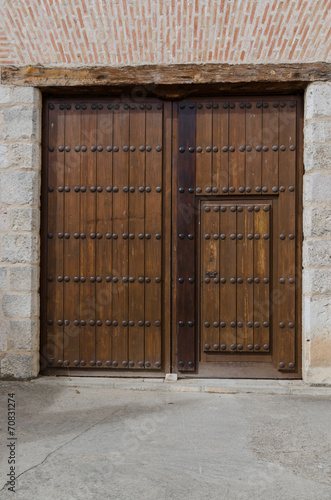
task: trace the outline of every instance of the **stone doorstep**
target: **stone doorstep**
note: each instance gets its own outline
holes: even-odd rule
[[[86,377],[56,377],[42,376],[25,383],[36,385],[45,385],[50,384],[65,387],[94,388],[98,387],[102,390],[107,389],[136,390],[141,391],[187,392],[201,393],[238,394],[292,395],[307,396],[331,396],[331,386],[310,386],[299,380],[253,380],[231,379],[179,379],[176,381],[167,381],[163,378],[124,378],[100,377],[96,378]]]

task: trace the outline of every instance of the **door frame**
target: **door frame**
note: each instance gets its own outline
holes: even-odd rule
[[[70,372],[70,376],[130,377],[135,376],[146,378],[162,377],[169,372],[177,373],[180,378],[197,378],[202,377],[225,378],[276,378],[272,373],[254,366],[250,363],[251,370],[248,376],[245,364],[230,366],[221,369],[219,364],[217,373],[209,367],[205,367],[198,361],[196,371],[187,373],[179,372],[176,367],[177,340],[176,331],[176,288],[174,268],[176,260],[176,249],[172,235],[176,233],[176,203],[177,181],[176,120],[173,111],[174,96],[168,97],[172,100],[164,100],[164,128],[163,132],[164,148],[164,226],[165,230],[164,261],[168,263],[168,269],[165,269],[165,297],[163,303],[163,315],[166,319],[165,323],[162,347],[162,368],[160,372],[143,370],[136,373],[130,370],[117,371],[96,369],[78,369]],[[298,99],[297,130],[297,195],[298,236],[296,244],[298,267],[302,268],[302,244],[303,240],[302,225],[303,154],[303,97],[301,92],[295,94],[285,93],[284,97],[294,96]],[[47,172],[45,168],[47,158],[45,148],[43,148],[43,160],[41,198],[42,211],[41,224],[41,279],[40,284],[41,306],[41,325],[45,317],[46,287],[45,262],[46,224],[47,219],[46,204],[47,192],[45,188],[47,184]],[[277,379],[301,378],[302,364],[302,344],[300,340],[302,336],[302,281],[300,277],[296,291],[296,301],[297,305],[296,320],[298,327],[298,374],[277,372]],[[47,107],[50,100],[67,100],[71,98],[82,99],[83,95],[67,93],[62,94],[45,95],[43,102],[42,140],[45,145],[48,132]],[[241,93],[225,91],[222,95],[227,97],[246,98],[259,96],[266,98],[282,95],[278,92],[265,94],[258,88],[257,92]],[[68,369],[54,369],[50,372],[44,364],[41,350],[41,370],[42,374],[63,375],[68,375]],[[196,359],[199,360],[199,346],[200,334],[197,328],[196,337]],[[208,98],[220,97],[220,91],[209,91]],[[90,99],[99,100],[93,93],[83,93]],[[44,338],[44,333],[41,327],[41,349]],[[110,89],[104,97],[113,97]],[[200,92],[190,100],[196,100]],[[260,366],[264,363],[258,362]]]

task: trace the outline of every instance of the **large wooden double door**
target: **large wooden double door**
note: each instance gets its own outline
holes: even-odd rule
[[[157,376],[173,370],[187,376],[216,376],[293,378],[301,375],[300,319],[301,261],[301,99],[295,96],[199,98],[170,102],[150,98],[137,101],[113,98],[46,98],[44,110],[44,170],[42,188],[42,277],[41,352],[42,370],[47,373],[72,373]]]

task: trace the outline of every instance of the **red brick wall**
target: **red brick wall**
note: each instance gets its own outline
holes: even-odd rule
[[[29,64],[60,65],[111,65],[201,62],[227,62],[231,63],[331,61],[331,0],[65,0],[1,0],[2,10],[0,14],[0,64],[25,65]]]

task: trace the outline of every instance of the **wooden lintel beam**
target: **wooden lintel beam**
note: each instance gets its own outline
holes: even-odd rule
[[[74,68],[34,66],[18,67],[9,66],[1,68],[1,83],[25,86],[48,87],[67,86],[65,87],[94,86],[149,85],[160,85],[213,84],[259,82],[307,82],[331,80],[331,63],[318,62],[314,63],[308,63],[250,64],[179,64],[112,67],[80,67]]]

